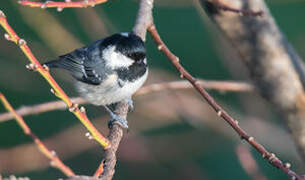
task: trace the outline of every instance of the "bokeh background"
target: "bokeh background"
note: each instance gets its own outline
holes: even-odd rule
[[[218,118],[208,105],[193,89],[188,90],[166,91],[135,97],[135,111],[128,116],[130,130],[124,137],[118,153],[118,162],[114,179],[176,179],[256,179],[263,176],[267,179],[289,179],[286,175],[269,164],[255,151],[240,139],[228,125]],[[138,1],[130,0],[114,0],[93,8],[75,9],[64,9],[61,13],[54,9],[46,9],[23,7],[18,4],[16,0],[2,0],[0,4],[0,8],[7,16],[9,22],[20,36],[25,39],[40,62],[45,62],[96,40],[117,32],[130,31],[133,27],[138,7]],[[196,0],[157,0],[154,11],[155,22],[161,36],[173,52],[180,57],[182,64],[196,77],[209,80],[235,80],[248,81],[247,71],[213,25],[206,17]],[[238,120],[241,126],[271,151],[285,161],[292,162],[292,169],[304,175],[304,167],[298,155],[293,142],[281,118],[274,109],[255,93],[229,93],[210,91],[220,104]],[[25,120],[33,130],[50,148],[55,150],[60,158],[78,174],[92,175],[103,157],[103,149],[85,137],[86,130],[72,114],[66,111],[54,111],[37,115],[26,116]],[[50,92],[50,86],[37,74],[26,70],[25,66],[28,62],[18,47],[0,37],[0,90],[15,108],[57,100]],[[31,139],[25,136],[14,120],[0,122],[0,174],[7,176],[11,174],[30,177],[32,179],[57,179],[65,176],[59,170],[49,167],[49,161],[38,152]],[[280,27],[301,57],[305,58],[305,0],[267,0],[270,9]],[[147,84],[179,80],[177,72],[163,54],[159,52],[149,36],[146,43],[151,71]],[[87,114],[104,134],[107,134],[107,121],[109,117],[102,108],[87,105]],[[54,71],[55,78],[70,96],[76,96],[69,75],[59,71]],[[249,165],[250,159],[246,156],[249,151],[257,164],[258,176],[249,175],[239,159],[245,160]],[[6,111],[0,105],[0,114]],[[4,34],[4,30],[0,30],[0,34]]]

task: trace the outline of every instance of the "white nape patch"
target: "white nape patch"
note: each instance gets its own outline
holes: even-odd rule
[[[122,68],[126,68],[133,64],[134,62],[133,60],[120,53],[115,51],[115,47],[113,46],[111,46],[103,50],[103,57],[105,60],[107,66],[113,68],[111,69]]]
[[[121,32],[120,34],[123,36],[128,37],[129,35],[129,33],[127,32]]]

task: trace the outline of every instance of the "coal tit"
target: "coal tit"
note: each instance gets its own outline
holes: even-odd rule
[[[74,51],[65,55],[59,56],[59,59],[45,63],[49,68],[60,68],[65,70],[71,74],[76,80],[75,86],[80,95],[92,104],[105,107],[112,117],[110,124],[117,122],[124,127],[128,128],[127,120],[113,113],[113,105],[123,100],[127,100],[133,109],[131,97],[143,84],[146,81],[148,73],[148,69],[146,57],[146,52],[144,44],[140,37],[131,32],[129,33],[119,33],[97,41],[88,46],[74,50]]]

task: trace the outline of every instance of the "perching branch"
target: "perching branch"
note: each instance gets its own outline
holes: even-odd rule
[[[97,177],[101,174],[100,179],[105,180],[111,180],[115,172],[115,167],[117,159],[116,158],[116,153],[119,146],[119,144],[123,136],[123,129],[121,126],[117,125],[113,125],[110,129],[109,135],[108,137],[112,144],[112,147],[106,150],[104,159],[101,163],[94,176]],[[153,0],[141,0],[137,18],[133,30],[134,33],[140,37],[145,42],[146,31],[147,27],[151,24],[152,20],[152,14],[146,12],[152,12],[153,4]],[[116,107],[116,113],[126,119],[128,111],[129,106],[127,102],[123,101]]]
[[[203,80],[199,80],[199,83],[205,88],[209,90],[214,90],[222,92],[251,92],[255,89],[252,85],[244,82],[228,81],[219,81]],[[139,96],[166,90],[175,90],[190,89],[194,87],[187,81],[173,81],[171,82],[167,82],[152,84],[143,87],[138,91],[136,92],[135,96]],[[24,116],[43,113],[56,110],[60,110],[67,109],[67,107],[65,103],[61,101],[54,101],[31,106],[24,106],[16,110],[19,115]],[[0,122],[4,122],[8,120],[15,118],[11,113],[2,113],[0,116]],[[75,97],[70,100],[76,104],[87,104],[88,102],[83,99],[84,98],[79,97]]]
[[[305,97],[304,91],[305,79],[305,67],[302,60],[289,43],[278,27],[267,6],[263,0],[237,0],[230,5],[239,8],[255,10],[260,9],[264,12],[264,16],[257,18],[247,17],[243,17],[230,13],[216,11],[215,1],[211,0],[201,0],[202,5],[211,19],[212,19],[221,31],[221,33],[232,45],[232,51],[237,52],[241,59],[246,65],[250,73],[250,75],[261,95],[275,107],[281,114],[289,128],[296,143],[299,148],[301,156],[305,160]]]
[[[19,37],[8,23],[5,15],[1,10],[0,12],[0,25],[4,28],[7,33],[5,36],[6,39],[13,42],[18,45],[23,52],[27,57],[31,63],[31,64],[27,65],[27,68],[31,70],[39,72],[41,76],[43,76],[45,79],[50,85],[52,87],[51,92],[55,94],[58,98],[62,99],[67,105],[68,106],[70,111],[79,119],[88,130],[91,134],[93,138],[105,148],[109,148],[111,145],[107,139],[95,128],[88,118],[83,107],[79,109],[77,104],[73,104],[72,102],[66,94],[57,83],[53,78],[49,72],[47,67],[45,66],[43,67],[32,53],[25,40]]]
[[[153,22],[152,12],[154,0],[141,0],[140,3],[138,13],[137,15],[135,24],[133,28],[133,32],[140,37],[145,43],[147,29]]]
[[[94,7],[95,5],[107,2],[109,0],[85,0],[77,2],[71,2],[71,0],[65,0],[65,2],[55,2],[51,1],[41,2],[34,2],[30,0],[20,0],[19,3],[20,4],[25,6],[34,7],[39,7],[43,9],[48,8],[57,8],[58,11],[62,11],[64,7],[65,8],[85,8],[89,6]]]
[[[109,149],[105,150],[105,157],[103,162],[102,162],[100,167],[95,174],[96,178],[97,177],[101,174],[100,178],[103,180],[111,180],[115,172],[115,167],[117,159],[116,158],[116,153],[123,135],[123,129],[120,125],[114,124],[110,129],[109,135],[108,138],[110,141],[112,145]],[[118,106],[115,113],[119,115],[124,118],[127,118],[127,115],[129,107],[128,102],[122,101]],[[100,170],[101,169],[102,166],[103,168],[102,175]]]
[[[43,143],[31,130],[24,120],[14,109],[2,93],[0,91],[0,99],[3,104],[7,110],[13,114],[17,122],[22,129],[25,134],[31,137],[37,146],[40,152],[45,155],[49,160],[50,158],[50,165],[56,168],[57,168],[61,171],[67,176],[69,177],[71,176],[75,176],[75,173],[59,159],[55,152],[48,149]]]

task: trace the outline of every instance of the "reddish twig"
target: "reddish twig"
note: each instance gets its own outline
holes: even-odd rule
[[[250,151],[249,151],[248,147],[247,147],[243,145],[238,145],[236,149],[236,153],[240,162],[241,165],[248,174],[252,179],[257,180],[267,180],[267,178],[261,173],[260,172],[256,163],[256,162],[252,156]]]
[[[13,42],[18,45],[23,52],[27,57],[31,63],[31,64],[27,65],[27,68],[31,70],[39,72],[45,79],[50,85],[52,87],[51,92],[59,98],[63,100],[69,108],[70,111],[79,119],[92,135],[93,139],[94,139],[101,144],[104,148],[108,148],[111,146],[109,142],[93,125],[88,118],[83,107],[78,109],[78,105],[73,103],[70,99],[57,83],[53,78],[49,72],[48,68],[46,66],[42,66],[33,54],[30,49],[27,45],[26,41],[22,39],[19,37],[8,23],[5,15],[1,10],[0,12],[0,25],[4,28],[7,33],[5,36],[6,39]]]
[[[41,2],[34,2],[30,0],[21,0],[18,2],[22,5],[32,7],[39,7],[43,9],[48,8],[57,8],[58,11],[62,11],[64,7],[65,8],[85,8],[89,6],[94,7],[95,5],[107,2],[109,0],[85,0],[77,2],[71,2],[71,0],[67,0],[64,2],[55,2],[51,1]]]
[[[104,171],[104,162],[103,160],[94,174],[93,177],[99,177]]]
[[[55,152],[48,149],[43,143],[31,130],[25,122],[23,118],[18,114],[17,113],[5,97],[1,92],[0,94],[0,99],[7,110],[13,114],[17,122],[20,126],[25,134],[31,137],[37,146],[41,153],[45,155],[47,158],[51,160],[51,166],[58,168],[60,170],[66,175],[70,177],[71,176],[75,176],[75,173],[59,159]]]
[[[249,92],[253,91],[254,87],[250,84],[244,82],[226,81],[217,81],[203,80],[199,80],[200,84],[207,89],[211,90],[215,90],[223,92]],[[189,89],[194,87],[187,81],[175,81],[171,82],[167,82],[152,84],[142,87],[134,96],[139,96],[156,92],[167,90],[172,90]],[[61,101],[54,101],[50,102],[44,103],[38,105],[30,106],[25,106],[20,108],[16,110],[19,115],[25,116],[34,114],[38,114],[55,110],[66,109],[67,107],[65,103]],[[8,113],[2,113],[0,116],[0,123],[14,118],[12,114]],[[75,97],[70,100],[75,104],[87,104],[88,102],[79,97]]]
[[[187,70],[186,71],[179,61],[179,58],[172,53],[164,43],[160,37],[158,33],[154,24],[147,28],[153,39],[157,45],[159,50],[161,50],[165,55],[172,63],[176,68],[179,72],[181,78],[186,78],[208,103],[216,112],[218,116],[222,118],[235,130],[242,140],[246,140],[250,144],[261,154],[263,158],[267,159],[269,163],[276,167],[280,169],[292,178],[300,180],[304,180],[305,178],[297,174],[291,170],[287,163],[285,164],[278,158],[275,155],[275,154],[268,151],[251,136],[246,133],[238,124],[238,121],[233,119],[229,114],[218,105],[214,99],[200,84]]]
[[[217,8],[224,11],[228,11],[236,13],[239,13],[240,15],[255,16],[261,16],[263,15],[263,11],[254,11],[250,10],[240,9],[233,8],[223,3],[219,0],[213,0],[212,2],[207,2],[207,5],[209,5],[209,3],[211,3]]]

